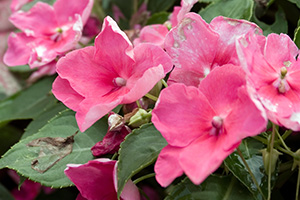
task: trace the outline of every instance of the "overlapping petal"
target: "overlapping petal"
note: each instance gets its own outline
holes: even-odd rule
[[[57,72],[61,78],[67,80],[74,91],[84,98],[73,110],[77,111],[76,117],[80,130],[84,131],[88,128],[95,122],[106,114],[118,105],[131,103],[139,99],[152,89],[156,83],[166,75],[172,69],[172,63],[169,57],[160,47],[149,44],[141,44],[134,48],[124,32],[122,32],[114,21],[108,16],[104,21],[103,29],[97,37],[95,41],[95,47],[88,47],[68,53],[65,57],[60,59],[57,65]],[[66,97],[63,89],[53,85],[53,94],[64,103]]]
[[[117,163],[116,161],[103,158],[100,159],[92,160],[85,164],[68,164],[65,173],[70,180],[74,183],[80,192],[81,196],[87,199],[93,200],[112,199],[117,199],[117,194],[115,186],[116,184],[116,167]],[[136,200],[141,199],[137,188],[131,181],[128,181],[120,197],[124,200]]]
[[[249,136],[253,136],[258,134],[265,129],[267,122],[267,118],[263,110],[251,98],[248,93],[244,71],[239,66],[229,65],[225,65],[215,69],[202,80],[198,88],[177,83],[170,86],[162,91],[155,108],[152,112],[152,121],[156,128],[160,131],[167,141],[169,145],[162,150],[155,167],[156,174],[157,179],[162,186],[167,186],[176,177],[181,175],[182,171],[191,179],[194,184],[199,184],[218,168],[226,157],[231,154],[243,139]],[[170,172],[164,172],[169,165],[173,165],[174,169],[174,173]]]

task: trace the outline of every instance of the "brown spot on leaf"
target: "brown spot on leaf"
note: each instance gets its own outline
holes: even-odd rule
[[[58,137],[53,138],[51,137],[46,137],[40,138],[33,140],[26,145],[29,147],[39,147],[38,151],[38,155],[37,158],[33,159],[31,163],[31,168],[41,173],[43,173],[50,169],[52,167],[58,162],[66,156],[70,154],[72,152],[74,140],[74,136],[78,133],[78,131],[74,134],[66,138]]]

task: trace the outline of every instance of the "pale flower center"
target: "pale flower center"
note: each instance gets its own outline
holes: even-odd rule
[[[125,86],[127,81],[123,78],[119,77],[117,77],[113,79],[113,82],[115,86],[120,87]]]
[[[280,79],[278,81],[280,82],[277,82],[278,86],[277,85],[278,92],[283,94],[288,91],[289,87],[289,86],[285,78],[287,73],[287,69],[286,67],[282,67],[280,70]]]
[[[222,130],[223,123],[223,119],[219,116],[214,116],[211,122],[212,126],[212,128],[210,132],[210,135],[216,135],[216,136],[220,134]]]

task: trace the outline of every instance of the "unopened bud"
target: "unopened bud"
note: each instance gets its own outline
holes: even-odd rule
[[[109,131],[120,131],[124,125],[124,122],[123,117],[115,113],[111,112],[109,115],[108,120]]]
[[[294,162],[292,168],[293,171],[297,166],[300,168],[300,157],[299,159],[300,155],[300,149],[298,149],[295,153],[298,158],[295,158],[294,156]]]
[[[151,115],[151,111],[147,112],[146,110],[142,109],[138,109],[138,111],[130,118],[129,123],[128,125],[134,128],[136,128],[142,125],[143,124],[150,122],[152,114]]]
[[[274,148],[272,152],[271,163],[270,160],[270,153],[267,149],[263,149],[261,150],[262,154],[263,160],[265,171],[266,172],[270,171],[269,170],[269,166],[271,165],[271,172],[272,174],[275,170],[276,165],[279,155],[281,155],[283,154],[279,152],[275,149]]]

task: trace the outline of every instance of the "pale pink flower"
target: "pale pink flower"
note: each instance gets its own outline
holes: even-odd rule
[[[187,175],[194,184],[199,184],[205,180],[208,176],[218,168],[226,157],[231,154],[244,138],[256,135],[260,133],[264,130],[267,124],[267,120],[264,116],[263,110],[258,109],[249,96],[246,87],[245,74],[239,66],[230,65],[226,65],[215,69],[205,78],[201,82],[198,88],[178,83],[170,86],[162,91],[155,108],[152,112],[152,121],[155,126],[167,141],[168,145],[163,149],[159,155],[155,165],[156,179],[161,185],[165,187],[171,183],[175,178],[181,176],[183,172]]]
[[[174,27],[179,23],[180,23],[183,18],[184,18],[185,14],[187,14],[191,10],[195,3],[196,3],[200,0],[181,0],[181,6],[175,6],[170,18],[170,19],[172,26],[173,27]]]
[[[80,192],[78,199],[101,200],[105,199],[110,200],[117,200],[117,161],[104,158],[92,160],[85,164],[68,164],[65,170],[65,174],[76,186]],[[131,180],[126,183],[121,195],[121,200],[140,200],[140,195],[138,190]]]
[[[250,31],[254,34],[261,34],[262,32],[257,25],[247,21],[232,19],[220,16],[213,19],[209,25],[198,14],[192,13],[188,13],[182,21],[174,28],[170,31],[165,40],[165,48],[167,52],[171,57],[175,65],[175,69],[172,72],[168,81],[169,84],[180,82],[189,85],[198,86],[201,80],[213,69],[218,66],[221,66],[227,64],[239,65],[239,62],[235,48],[235,42],[236,38]]]
[[[23,32],[19,33],[11,33],[8,40],[8,49],[4,57],[4,61],[7,65],[12,66],[29,64],[31,68],[42,66],[54,60],[57,56],[62,55],[66,52],[73,49],[81,37],[82,28],[89,16],[93,5],[93,0],[70,1],[66,0],[58,0],[54,3],[53,7],[45,3],[39,2],[34,5],[28,12],[20,11],[13,13],[9,20]]]
[[[299,83],[300,77],[300,61],[296,59],[300,51],[287,34],[269,34],[267,38],[262,36],[252,37],[248,35],[239,39],[237,45],[242,64],[248,76],[248,83],[253,89],[253,97],[258,99],[263,105],[267,112],[268,118],[274,123],[296,131],[300,131],[300,87]]]
[[[142,97],[154,87],[156,83],[162,79],[172,69],[172,63],[170,57],[160,48],[154,45],[148,44],[143,44],[139,45],[134,48],[124,32],[121,31],[114,20],[106,16],[102,30],[95,40],[95,47],[91,46],[71,52],[59,60],[57,66],[58,77],[53,84],[53,94],[67,106],[77,112],[76,117],[80,130],[83,131],[90,127],[92,124],[105,115],[119,104],[126,104],[134,102]]]
[[[154,44],[163,48],[164,42],[166,36],[169,31],[167,27],[164,25],[160,24],[156,24],[154,25],[150,25],[146,26],[143,28],[141,30],[138,38],[136,38],[133,42],[134,46],[135,46],[141,43],[149,43]]]
[[[34,1],[32,0],[12,0],[10,8],[12,12],[15,12],[21,9],[23,5],[27,4],[28,3]]]

